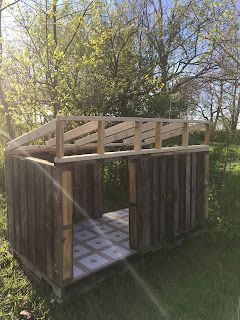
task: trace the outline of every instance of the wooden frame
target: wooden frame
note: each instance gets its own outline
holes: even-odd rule
[[[113,158],[124,156],[135,156],[138,154],[154,154],[162,149],[161,152],[169,152],[169,149],[162,148],[162,142],[164,140],[180,136],[182,136],[182,147],[187,148],[189,145],[189,132],[205,129],[205,134],[204,145],[208,145],[210,129],[209,122],[201,120],[192,120],[152,118],[115,117],[107,116],[59,116],[57,119],[14,140],[8,143],[6,151],[17,154],[18,152],[27,153],[36,152],[40,150],[50,150],[54,153],[56,151],[55,163],[61,163],[75,161],[83,161],[96,159]],[[56,131],[56,137],[47,140],[45,145],[40,145],[24,146],[24,144],[29,143],[37,139],[48,136]],[[82,125],[64,132],[65,124],[72,121],[84,123]],[[70,150],[76,150],[79,148],[80,155],[77,156],[65,155],[65,151]],[[63,143],[73,139],[73,143],[66,145]],[[106,150],[107,147],[116,148],[110,152]],[[96,148],[96,154],[92,154],[91,148]],[[152,144],[155,147],[149,149]]]
[[[53,288],[61,300],[64,290],[79,281],[73,274],[73,223],[87,217],[93,219],[101,217],[103,213],[102,166],[104,161],[127,159],[129,163],[129,237],[131,248],[140,254],[163,247],[167,242],[194,230],[208,215],[209,144],[210,134],[210,125],[207,121],[197,120],[110,117],[61,117],[12,141],[6,147],[6,188],[8,199],[8,227],[9,241],[13,250],[34,275],[45,279]],[[189,145],[189,133],[204,130],[204,142],[199,145]],[[180,136],[180,146],[165,147],[162,141]],[[32,142],[41,138],[46,142],[41,145],[27,145]],[[71,127],[71,121],[82,122],[80,126]],[[98,276],[94,273],[92,277]]]

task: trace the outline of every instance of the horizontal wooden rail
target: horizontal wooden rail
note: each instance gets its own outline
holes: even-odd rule
[[[184,146],[172,147],[166,147],[159,149],[143,149],[140,151],[141,152],[132,150],[128,151],[108,152],[103,153],[105,154],[87,154],[79,155],[65,156],[60,158],[56,157],[54,159],[55,163],[65,163],[81,161],[85,161],[103,159],[115,158],[128,157],[132,157],[140,155],[159,155],[164,154],[162,155],[195,152],[200,152],[209,151],[209,146],[203,145],[192,145],[194,146],[182,147]]]
[[[8,143],[7,152],[32,152],[37,152],[37,150],[44,150],[52,151],[56,150],[56,159],[63,158],[65,150],[70,150],[76,148],[85,147],[86,151],[94,145],[97,149],[98,155],[104,155],[106,147],[114,144],[115,147],[133,147],[133,151],[139,153],[146,152],[145,147],[148,145],[154,145],[156,149],[148,149],[151,150],[158,150],[162,148],[162,141],[171,138],[178,136],[182,136],[182,147],[188,147],[189,143],[189,133],[198,130],[205,129],[204,145],[209,145],[210,123],[203,120],[195,120],[191,119],[187,120],[179,119],[152,118],[122,117],[100,116],[58,116],[57,119],[16,139]],[[26,144],[43,137],[47,140],[44,146],[23,146]],[[82,124],[65,132],[65,127],[68,121],[82,122]],[[49,139],[49,134],[56,132],[56,136]],[[72,144],[66,146],[65,142],[71,140]],[[152,151],[147,151],[148,154]]]
[[[132,117],[124,117],[104,116],[59,116],[58,115],[57,120],[72,121],[99,121],[120,122],[133,122],[137,121],[146,122],[155,122],[176,123],[181,123],[185,122],[192,123],[209,123],[209,121],[203,120],[198,120],[190,119],[186,120],[182,119],[159,118],[152,118]]]

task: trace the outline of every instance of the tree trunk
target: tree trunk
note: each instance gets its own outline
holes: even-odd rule
[[[3,57],[2,35],[2,22],[3,2],[4,1],[0,0],[0,103],[2,104],[4,113],[5,119],[6,124],[5,125],[9,140],[12,140],[15,136],[12,122],[12,118],[11,113],[10,113],[8,104],[6,100],[5,93],[3,87],[2,71]]]

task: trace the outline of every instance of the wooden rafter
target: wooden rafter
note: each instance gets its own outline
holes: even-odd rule
[[[114,157],[125,156],[140,154],[154,154],[157,152],[166,152],[166,148],[162,148],[162,141],[171,138],[178,136],[182,136],[182,149],[175,149],[182,152],[186,148],[197,146],[189,146],[189,133],[205,128],[205,136],[204,145],[208,145],[209,141],[210,127],[209,122],[201,120],[165,119],[157,118],[144,118],[93,116],[61,116],[54,120],[8,143],[6,152],[26,154],[37,152],[56,152],[55,162],[60,162],[79,161],[80,158],[85,160],[92,159],[98,159]],[[45,137],[55,132],[57,137],[47,140],[45,145],[26,145],[35,140]],[[76,128],[63,132],[68,121],[86,122]],[[64,156],[65,151],[76,152],[77,150],[87,152],[90,154],[82,154],[78,156]],[[107,147],[124,147],[125,151],[116,151],[108,152]],[[146,149],[147,146],[152,144],[156,147],[153,149]],[[71,144],[64,143],[71,140]],[[129,150],[130,146],[134,150]],[[96,150],[97,154],[92,154]],[[61,158],[63,161],[56,160]]]
[[[92,132],[97,130],[98,126],[98,122],[96,121],[91,121],[75,128],[64,133],[64,142],[75,139],[76,138],[82,135],[84,135]],[[48,147],[52,147],[56,145],[56,138],[52,138],[47,141],[46,144]]]

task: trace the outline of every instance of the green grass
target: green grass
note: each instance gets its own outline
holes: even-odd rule
[[[181,246],[146,255],[144,264],[134,266],[131,271],[124,274],[114,276],[97,285],[92,291],[84,295],[77,295],[67,304],[59,305],[51,302],[48,290],[42,285],[32,285],[23,274],[18,264],[7,251],[5,215],[6,217],[5,199],[1,197],[0,230],[1,243],[0,256],[0,319],[19,319],[19,313],[22,309],[26,308],[34,314],[35,319],[112,320],[122,319],[155,320],[159,319],[184,320],[239,320],[240,306],[240,188],[240,146],[232,146],[227,152],[221,145],[215,144],[212,148],[211,158],[210,219],[205,228],[206,232],[195,238],[185,240]],[[227,167],[223,164],[227,159]]]

